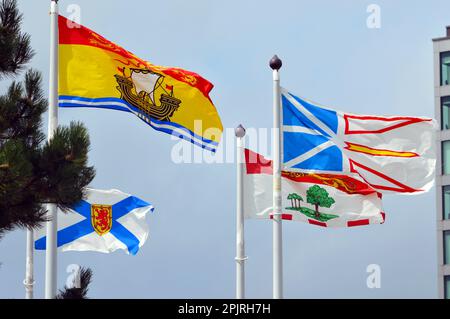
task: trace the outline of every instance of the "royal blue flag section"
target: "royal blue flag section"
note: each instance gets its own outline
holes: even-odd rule
[[[314,105],[307,101],[283,91],[282,97],[283,127],[283,158],[285,166],[296,169],[335,172],[343,172],[343,154],[335,138],[338,131],[338,119],[337,112]]]
[[[145,214],[154,210],[152,205],[138,198],[114,189],[108,190],[87,189],[86,200],[82,200],[67,212],[58,211],[58,222],[57,245],[64,251],[74,250],[79,251],[96,251],[107,253],[123,248],[127,253],[135,255],[147,239],[149,232]],[[35,232],[35,250],[46,250],[46,235],[45,226]]]

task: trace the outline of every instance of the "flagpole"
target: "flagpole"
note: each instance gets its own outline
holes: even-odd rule
[[[283,277],[282,254],[282,234],[281,201],[281,132],[280,128],[281,118],[281,106],[280,83],[279,69],[282,67],[282,61],[275,54],[269,63],[269,64],[273,72],[273,299],[283,299]]]
[[[24,283],[25,289],[25,298],[28,299],[33,299],[33,286],[34,284],[33,271],[34,263],[33,265],[34,241],[33,230],[31,229],[27,229],[26,235],[26,271]]]
[[[245,161],[244,160],[244,144],[245,128],[241,125],[235,128],[236,143],[237,175],[237,188],[236,233],[236,259],[235,257],[236,265],[236,299],[245,299],[245,261],[247,258],[245,255],[244,221],[243,196],[243,178]]]
[[[58,0],[51,0],[50,15],[50,60],[49,83],[48,134],[48,140],[51,140],[58,125],[58,67]],[[45,299],[54,299],[56,295],[57,273],[57,209],[55,204],[47,204],[47,215],[49,219],[47,223],[46,244],[46,259],[45,282]]]

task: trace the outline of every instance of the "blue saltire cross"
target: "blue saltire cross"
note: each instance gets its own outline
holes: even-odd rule
[[[139,249],[139,241],[137,237],[116,220],[137,208],[150,206],[150,204],[134,196],[130,196],[115,204],[112,207],[112,224],[110,232],[115,238],[125,244],[130,254],[135,255]],[[75,212],[85,217],[85,219],[64,229],[59,230],[57,234],[57,248],[68,243],[76,240],[95,231],[91,222],[91,204],[83,200],[82,200],[72,208]],[[35,241],[35,249],[40,250],[46,250],[46,236],[45,236]]]

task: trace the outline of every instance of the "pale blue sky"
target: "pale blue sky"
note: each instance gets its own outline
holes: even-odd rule
[[[225,127],[234,127],[241,122],[247,127],[271,127],[272,82],[268,61],[275,52],[283,59],[282,85],[298,95],[353,113],[433,116],[433,71],[432,38],[445,35],[445,25],[450,24],[450,3],[446,1],[366,1],[360,0],[330,1],[223,1],[201,0],[130,1],[108,0],[86,1],[60,0],[62,15],[69,4],[80,4],[82,11],[82,23],[141,57],[156,64],[182,67],[200,73],[216,85],[211,94]],[[152,202],[157,209],[149,219],[151,236],[137,256],[129,256],[120,251],[107,255],[93,252],[60,252],[58,263],[59,287],[63,286],[67,276],[66,267],[73,263],[91,267],[95,274],[89,295],[94,298],[233,298],[235,289],[235,166],[231,164],[173,164],[170,151],[175,142],[167,135],[155,131],[130,114],[106,110],[82,109],[62,109],[59,123],[66,124],[73,119],[84,121],[89,129],[92,145],[90,161],[98,171],[92,186],[98,188],[117,188]],[[386,196],[384,202],[387,220],[384,225],[347,229],[324,229],[300,223],[284,223],[285,298],[394,298],[433,298],[437,296],[435,210],[434,190],[422,196]],[[272,291],[272,271],[271,222],[249,220],[246,224],[247,274],[247,296],[251,298],[270,298]],[[0,298],[22,298],[25,266],[25,231],[15,231],[6,234],[0,242]],[[42,71],[48,81],[49,1],[18,0],[24,16],[24,30],[30,33],[37,54],[30,65]],[[35,257],[36,297],[44,297],[44,252],[37,252]],[[373,263],[381,265],[381,289],[366,288],[366,266]],[[371,2],[381,6],[381,29],[368,29],[366,8]],[[6,83],[2,81],[0,88],[4,90]]]

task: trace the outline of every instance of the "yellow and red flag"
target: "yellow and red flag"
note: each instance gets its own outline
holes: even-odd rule
[[[223,128],[219,115],[209,96],[213,85],[198,74],[178,68],[157,66],[145,61],[86,27],[77,24],[59,15],[59,107],[90,107],[120,110],[133,113],[156,130],[175,135],[208,150],[215,151],[220,140]]]

